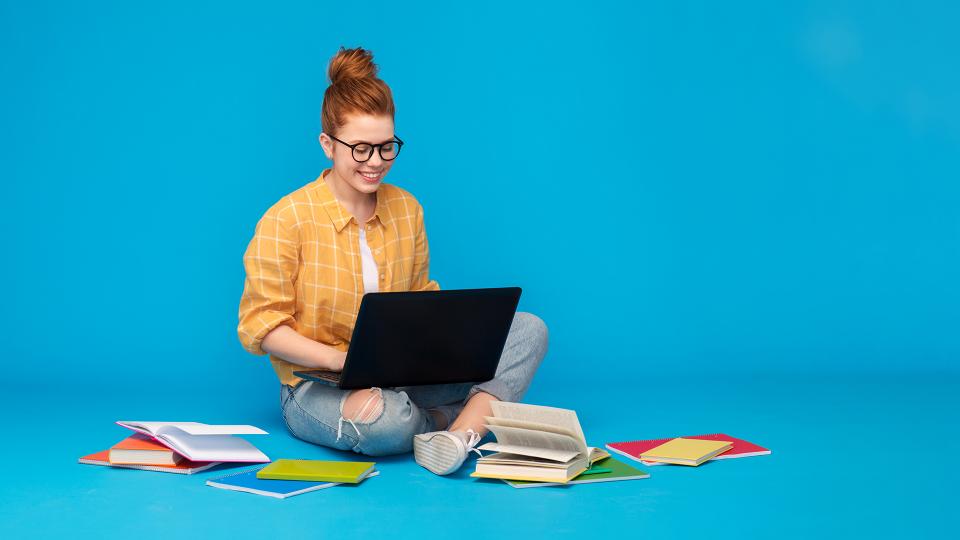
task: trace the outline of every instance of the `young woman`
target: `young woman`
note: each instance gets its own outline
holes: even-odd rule
[[[244,257],[247,275],[239,312],[238,338],[251,354],[268,354],[281,383],[281,408],[286,425],[294,436],[312,443],[374,456],[414,451],[416,462],[438,475],[455,471],[485,432],[483,417],[490,415],[493,400],[517,401],[523,396],[547,349],[547,329],[541,320],[531,314],[516,313],[495,378],[488,382],[347,391],[299,379],[292,372],[304,368],[342,369],[362,295],[368,292],[436,290],[440,286],[429,278],[429,255],[422,208],[412,194],[383,182],[404,144],[394,131],[394,105],[389,87],[378,76],[370,51],[341,48],[328,65],[330,84],[323,97],[320,145],[333,165],[312,182],[286,196],[268,210],[260,220]]]

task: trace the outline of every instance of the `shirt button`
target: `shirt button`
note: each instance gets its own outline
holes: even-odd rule
[[[372,224],[368,224],[366,228],[367,228],[368,231],[372,231],[373,230],[373,226]]]

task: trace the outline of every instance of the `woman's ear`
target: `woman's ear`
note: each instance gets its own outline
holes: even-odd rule
[[[333,141],[325,133],[321,133],[318,138],[321,146],[326,157],[332,161],[333,155]]]

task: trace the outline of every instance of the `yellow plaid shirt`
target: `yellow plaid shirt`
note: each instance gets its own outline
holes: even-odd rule
[[[335,198],[324,180],[328,169],[315,181],[284,197],[266,212],[259,222],[244,256],[246,279],[239,309],[238,335],[243,346],[253,354],[263,355],[262,339],[278,325],[288,325],[302,335],[345,352],[348,348],[364,290],[359,242],[359,223]],[[421,206],[411,194],[393,185],[382,184],[378,190],[375,216],[366,223],[366,239],[378,267],[379,292],[438,290],[440,285],[429,279],[429,253]],[[271,355],[270,360],[281,382],[292,385],[301,380],[292,373],[303,368]]]

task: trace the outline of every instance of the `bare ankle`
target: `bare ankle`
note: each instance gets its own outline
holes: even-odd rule
[[[448,425],[448,420],[444,414],[437,410],[432,409],[428,411],[433,418],[437,430],[443,430],[447,429]]]

